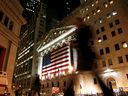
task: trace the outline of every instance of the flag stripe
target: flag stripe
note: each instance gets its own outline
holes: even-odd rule
[[[54,64],[54,65],[49,66],[45,68],[42,69],[45,69],[53,66],[57,66],[56,65],[64,63],[68,61],[69,60],[65,60],[60,62]]]
[[[65,56],[57,58],[51,62],[51,63],[55,64],[53,63],[61,60],[65,58],[68,58],[70,56]]]
[[[60,70],[57,68],[61,68],[60,67],[57,67],[50,69],[46,71],[42,71],[45,72],[46,72],[57,69]],[[64,65],[60,66],[63,67],[67,66],[68,64]]]
[[[58,49],[52,50],[52,52],[48,53],[49,55],[43,56],[48,58],[49,61],[49,56],[50,56],[50,64],[44,64],[44,66],[42,68],[42,75],[48,77],[49,77],[49,74],[51,74],[55,75],[56,73],[59,74],[64,71],[67,71],[68,70],[69,62],[69,53],[70,55],[69,46],[67,45],[65,45],[61,47],[56,48]],[[46,60],[47,60],[47,59],[43,59]],[[44,61],[46,62],[48,61]]]

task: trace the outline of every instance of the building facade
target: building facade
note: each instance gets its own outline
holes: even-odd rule
[[[17,0],[1,0],[0,3],[1,4],[0,11],[0,42],[0,95],[2,96],[7,92],[11,94],[12,94],[12,83],[13,73],[14,65],[16,56],[17,46],[18,48],[19,37],[21,26],[22,25],[26,22],[22,16],[22,13],[23,9],[20,4]]]
[[[34,75],[34,74],[38,73],[38,65],[36,59],[35,59],[37,55],[36,51],[36,47],[38,44],[38,42],[41,37],[41,36],[45,34],[45,30],[46,14],[45,12],[46,6],[45,4],[41,2],[37,7],[34,13],[34,14],[30,20],[23,26],[22,25],[20,37],[20,42],[17,53],[17,57],[15,67],[14,73],[14,77],[13,82],[15,87],[17,87],[21,86],[22,90],[23,88],[23,93],[29,91],[29,90],[31,87],[32,78]]]
[[[42,41],[41,46],[38,47],[37,50],[39,52],[38,61],[39,61],[38,63],[41,68],[40,71],[42,83],[42,88],[41,93],[44,95],[49,96],[53,95],[58,96],[56,95],[62,94],[69,90],[68,88],[72,87],[71,83],[75,84],[73,85],[73,89],[69,89],[72,91],[75,90],[75,95],[86,94],[91,94],[102,93],[101,89],[100,89],[99,85],[96,80],[96,77],[92,71],[86,70],[82,70],[83,68],[79,65],[81,65],[79,61],[83,61],[81,60],[83,59],[79,58],[80,55],[78,51],[78,47],[76,41],[76,32],[78,28],[74,25],[69,25],[71,26],[65,26],[58,28],[52,29],[46,37]],[[84,84],[89,81],[92,81],[87,84]],[[90,86],[92,87],[87,87]],[[83,91],[85,90],[86,92]],[[95,80],[95,84],[94,82]]]
[[[79,7],[75,10],[68,16],[62,20],[59,26],[64,26],[68,25],[73,24],[78,17],[82,18],[85,24],[91,26],[92,30],[92,37],[88,43],[89,45],[95,53],[96,56],[94,65],[95,73],[97,73],[106,85],[107,86],[112,90],[118,94],[121,90],[128,92],[128,82],[127,84],[128,79],[128,69],[127,71],[128,63],[128,52],[128,48],[127,43],[128,45],[127,32],[127,12],[128,9],[127,4],[128,4],[127,0],[121,0],[123,1],[117,0],[103,0],[105,1],[99,0],[88,0],[88,1],[84,3]],[[86,76],[86,75],[91,77],[91,80],[87,81],[84,79],[83,85],[82,87],[83,91],[75,90],[76,94],[86,94],[92,94],[93,92],[97,93],[98,92],[102,92],[99,87],[98,85],[98,87],[94,89],[95,83],[94,84],[93,88],[90,88],[91,90],[85,86],[84,85],[91,83],[98,80],[96,78],[95,80],[95,75],[92,75],[91,71],[89,76],[88,75],[89,73],[85,71],[85,72],[82,78],[88,78]],[[46,84],[46,79],[43,87],[47,88],[46,89],[45,94],[49,92],[49,89],[53,87],[52,82]],[[42,65],[42,77],[45,72],[48,74],[51,74],[47,72],[48,68],[50,67],[46,67],[44,70],[45,66],[49,66],[51,65],[46,65],[45,64],[44,69]],[[40,53],[42,57],[44,55],[41,51],[48,52],[49,48],[45,51],[44,44],[41,49],[41,46],[40,49]],[[49,75],[45,77],[47,79],[51,75]],[[79,72],[82,73],[77,76],[79,76],[84,73]],[[48,45],[50,46],[49,43],[48,41]],[[65,83],[61,83],[59,84],[64,84]],[[42,79],[44,78],[43,76]],[[57,84],[59,83],[54,83]],[[59,86],[62,87],[61,85]]]

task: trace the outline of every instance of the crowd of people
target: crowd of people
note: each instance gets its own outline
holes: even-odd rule
[[[30,88],[28,91],[29,92],[26,92],[25,96],[36,96],[36,92],[38,95],[39,96],[40,96],[40,91],[41,85],[40,81],[39,76],[40,75],[36,74],[33,79],[32,82],[31,90]],[[15,92],[15,96],[22,96],[23,92],[22,94],[22,88],[23,87],[19,86],[17,88],[16,86]]]

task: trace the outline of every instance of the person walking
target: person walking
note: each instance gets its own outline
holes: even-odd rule
[[[32,88],[31,87],[32,91],[32,96],[36,96],[36,93],[38,93],[38,96],[40,96],[40,89],[41,85],[40,81],[39,76],[40,75],[36,74],[33,81]]]

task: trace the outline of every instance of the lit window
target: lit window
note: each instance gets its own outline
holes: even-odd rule
[[[82,9],[79,11],[83,14],[85,11]]]
[[[105,2],[103,3],[104,7],[108,7],[108,6],[107,2]]]
[[[96,0],[96,5],[98,2],[98,0]]]
[[[86,21],[86,20],[85,16],[83,20]]]
[[[88,8],[86,8],[86,11],[88,11]]]
[[[117,15],[117,13],[118,12],[114,11],[112,13],[113,17],[115,15]]]
[[[87,19],[90,19],[90,17],[91,16],[87,15]]]
[[[94,6],[93,2],[91,6],[93,7]]]
[[[101,12],[100,11],[99,7],[97,7],[97,13]]]
[[[93,15],[96,15],[96,13],[94,9],[92,12]]]
[[[101,19],[99,19],[99,23],[103,23],[103,20]]]
[[[98,41],[98,42],[102,42],[101,38],[99,36]]]
[[[109,3],[112,4],[113,4],[113,0],[109,0]]]
[[[107,19],[111,18],[111,14],[109,14],[111,13],[107,14]]]
[[[122,42],[122,44],[123,48],[127,48],[128,46],[126,42]]]

